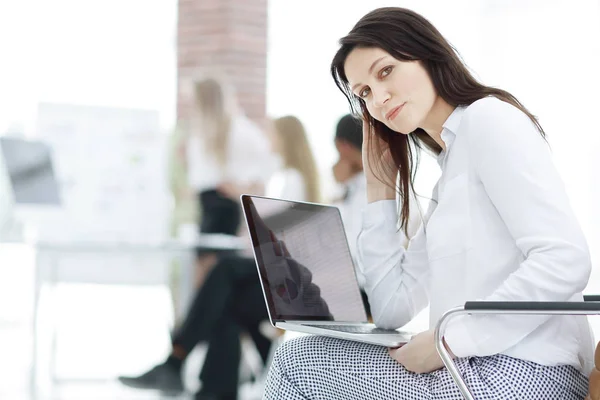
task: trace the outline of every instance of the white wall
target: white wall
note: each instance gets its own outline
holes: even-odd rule
[[[32,131],[36,105],[39,101],[160,110],[161,125],[166,128],[172,126],[175,111],[176,65],[175,53],[176,37],[176,0],[145,1],[141,0],[84,0],[20,0],[0,2],[0,58],[2,62],[0,77],[0,133],[10,124],[23,125],[27,131]]]

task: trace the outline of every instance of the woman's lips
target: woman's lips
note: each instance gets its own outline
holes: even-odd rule
[[[389,111],[386,115],[386,119],[391,121],[392,120],[396,117],[403,108],[406,103],[404,103],[401,105],[396,107]]]

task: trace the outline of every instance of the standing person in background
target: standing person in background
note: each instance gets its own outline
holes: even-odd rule
[[[208,342],[208,350],[200,376],[202,383],[201,391],[195,395],[197,400],[229,400],[237,398],[240,361],[240,333],[246,331],[252,338],[263,361],[266,362],[272,342],[259,331],[259,324],[268,317],[254,259],[234,254],[229,254],[219,258],[199,289],[181,326],[173,335],[172,350],[166,361],[138,377],[119,377],[120,382],[128,386],[146,389],[155,389],[170,393],[182,392],[184,388],[181,377],[181,371],[186,358],[199,342]],[[263,193],[268,196],[293,200],[316,202],[320,200],[320,188],[316,164],[303,125],[296,117],[287,116],[273,120],[268,131],[270,157],[280,158],[281,169],[275,173]],[[221,186],[219,195],[240,207],[238,203],[240,194],[247,193],[245,185],[228,184]]]
[[[238,202],[227,195],[232,190],[240,190],[250,193],[262,193],[269,178],[278,168],[278,158],[271,152],[269,140],[259,127],[245,116],[237,104],[232,87],[214,77],[205,77],[195,81],[193,85],[194,106],[186,128],[186,153],[188,180],[190,186],[196,193],[200,207],[199,234],[219,234],[236,235],[241,221],[241,210]],[[213,265],[217,259],[216,253],[198,253],[199,264],[204,270]]]

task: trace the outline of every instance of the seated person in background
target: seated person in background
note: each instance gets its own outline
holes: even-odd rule
[[[200,376],[202,383],[201,391],[196,394],[196,399],[237,399],[240,358],[240,333],[246,331],[252,338],[264,362],[268,356],[272,341],[260,332],[258,325],[268,317],[254,259],[234,254],[229,254],[218,259],[215,266],[210,270],[202,287],[198,290],[184,322],[173,335],[172,350],[166,361],[138,377],[119,377],[120,381],[127,386],[150,389],[156,389],[171,393],[183,392],[181,369],[188,355],[199,342],[208,342],[208,350]],[[320,198],[320,189],[316,164],[303,125],[296,117],[286,116],[273,121],[268,132],[272,152],[279,155],[281,168],[270,180],[265,195],[301,201],[318,202]],[[217,186],[221,196],[237,203],[241,194],[247,192],[248,188],[231,183],[225,183]]]
[[[347,235],[348,241],[363,299],[369,318],[371,317],[368,299],[363,289],[364,278],[356,263],[356,239],[362,225],[362,212],[367,203],[366,198],[366,180],[363,172],[362,155],[362,127],[360,121],[348,113],[340,119],[336,127],[334,142],[338,155],[338,160],[332,168],[334,178],[343,188],[343,195],[333,203],[339,208]]]
[[[362,295],[369,318],[371,319],[370,308],[366,293],[363,288],[365,283],[364,276],[358,267],[356,251],[356,242],[362,226],[362,218],[363,210],[367,204],[366,179],[363,171],[362,150],[363,137],[362,122],[354,116],[347,114],[341,118],[337,124],[334,141],[339,157],[333,168],[333,174],[336,181],[344,186],[344,195],[334,203],[340,210],[349,243],[350,249]],[[408,225],[408,237],[414,236],[421,222],[420,213],[416,212],[416,205],[414,205]],[[412,195],[411,206],[416,202]],[[408,244],[408,239],[404,244],[405,248]]]

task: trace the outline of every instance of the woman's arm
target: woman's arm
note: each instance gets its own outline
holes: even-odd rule
[[[425,234],[423,223],[406,249],[402,246],[407,240],[403,231],[397,228],[397,204],[395,200],[380,200],[367,205],[363,217],[363,228],[358,238],[358,263],[366,279],[365,288],[368,295],[374,321],[377,326],[394,329],[403,326],[428,304],[427,281],[429,273],[429,267]],[[423,221],[426,221],[436,207],[433,200]]]

